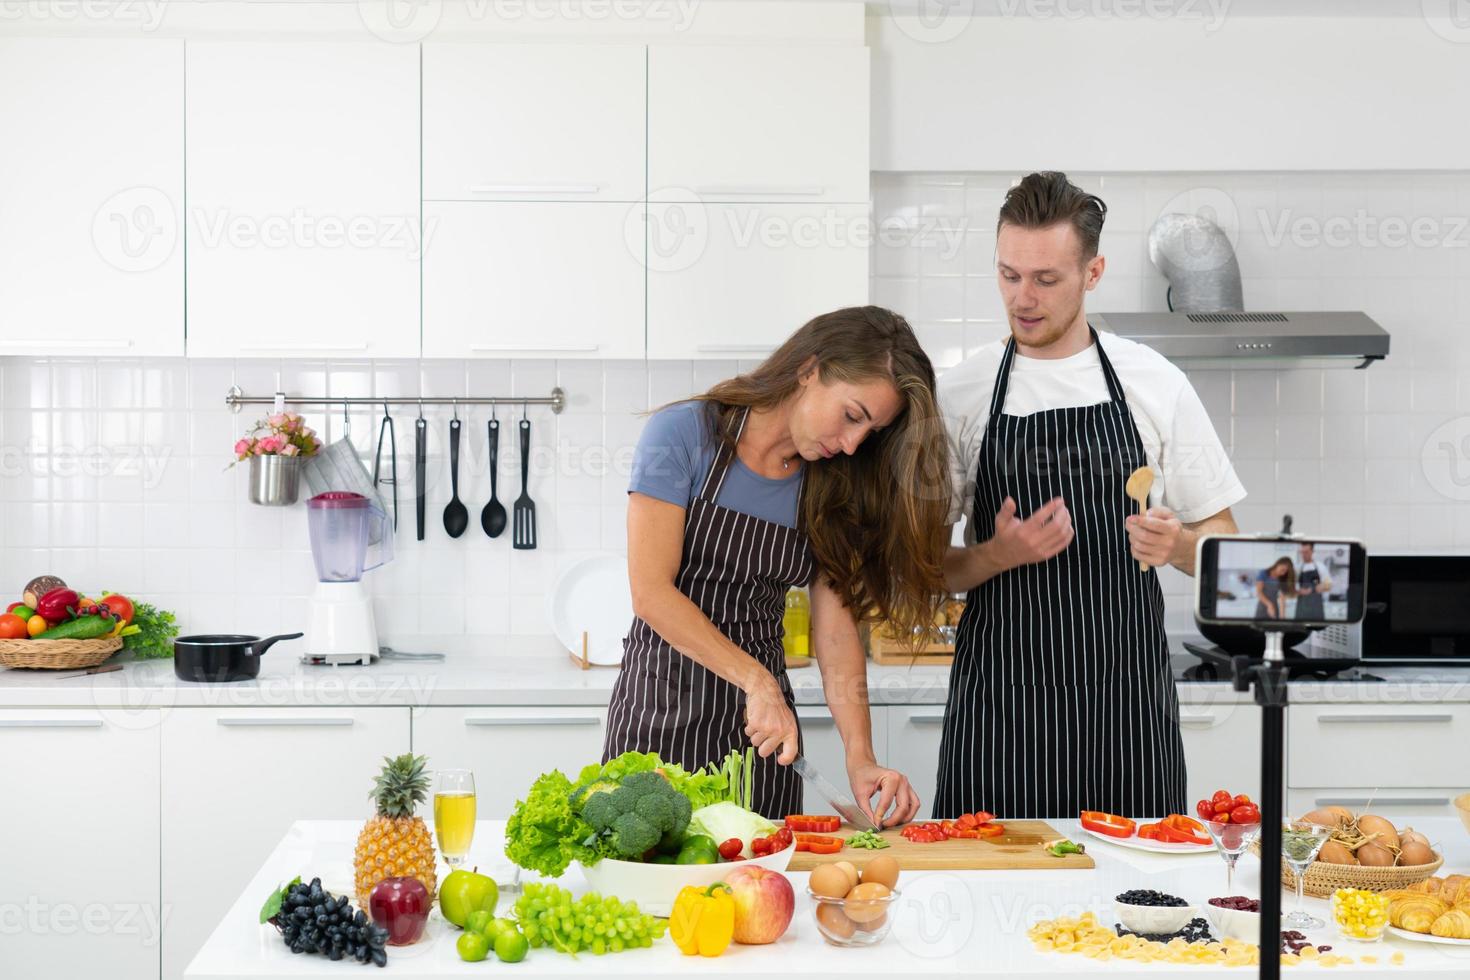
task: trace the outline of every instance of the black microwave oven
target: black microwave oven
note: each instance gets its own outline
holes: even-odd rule
[[[1420,555],[1398,554],[1375,555],[1370,552],[1367,561],[1365,615],[1361,625],[1360,656],[1366,659],[1406,659],[1442,661],[1470,661],[1470,555]]]

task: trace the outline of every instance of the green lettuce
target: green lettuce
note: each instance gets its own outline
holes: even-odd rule
[[[522,868],[553,878],[561,876],[573,860],[590,867],[611,853],[609,846],[599,839],[590,825],[572,807],[573,784],[560,770],[553,770],[537,778],[524,800],[518,800],[506,828],[506,853],[508,858]]]

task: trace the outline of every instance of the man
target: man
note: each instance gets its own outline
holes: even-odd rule
[[[1168,563],[1192,575],[1196,541],[1203,534],[1235,532],[1230,507],[1246,495],[1196,394],[1181,371],[1147,347],[1088,327],[1083,300],[1104,275],[1105,259],[1097,252],[1106,206],[1058,173],[1032,173],[1007,193],[997,224],[997,274],[1012,337],[987,346],[940,378],[940,405],[949,428],[956,490],[950,521],[967,518],[966,546],[951,548],[945,562],[946,585],[969,596],[958,634],[942,740],[935,816],[982,810],[1013,817],[1074,817],[1084,808],[1134,816],[1188,812],[1177,703],[1163,624],[1164,603],[1154,568]],[[1143,465],[1154,469],[1152,505],[1144,516],[1124,492],[1129,475]]]
[[[1332,581],[1326,570],[1315,562],[1313,544],[1304,543],[1299,546],[1300,563],[1297,571],[1295,619],[1319,622],[1324,620],[1324,607],[1323,596],[1332,589]]]

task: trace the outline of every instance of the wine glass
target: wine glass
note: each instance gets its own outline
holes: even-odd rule
[[[1292,868],[1295,876],[1296,898],[1296,909],[1282,919],[1282,925],[1295,930],[1322,928],[1326,922],[1309,914],[1304,907],[1304,875],[1306,870],[1315,860],[1322,846],[1331,836],[1331,828],[1303,821],[1284,821],[1281,830],[1282,838],[1281,851],[1283,860]]]
[[[466,861],[474,835],[476,815],[476,797],[472,771],[461,769],[441,770],[437,775],[433,807],[435,828],[440,850],[447,864],[455,869]]]
[[[1227,869],[1227,896],[1234,894],[1233,883],[1233,875],[1239,855],[1257,839],[1261,829],[1260,823],[1242,823],[1226,821],[1206,820],[1205,824],[1216,847],[1225,862]]]

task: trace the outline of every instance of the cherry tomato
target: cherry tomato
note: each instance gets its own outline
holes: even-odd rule
[[[19,616],[12,613],[0,614],[0,639],[23,639],[29,637],[26,621]]]
[[[719,844],[717,849],[720,857],[728,861],[732,860],[741,854],[744,848],[744,842],[739,838],[730,838]]]
[[[1215,812],[1213,804],[1210,800],[1202,800],[1197,803],[1196,810],[1201,819],[1207,820],[1211,820],[1215,819]]]
[[[111,610],[112,614],[130,624],[135,614],[134,604],[127,597],[119,594],[110,594],[100,602]]]
[[[1248,824],[1259,823],[1261,819],[1260,811],[1256,804],[1247,802],[1236,807],[1230,814],[1230,822],[1238,824]]]
[[[1226,790],[1220,789],[1213,794],[1211,800],[1217,809],[1222,805],[1232,805],[1235,797]]]

